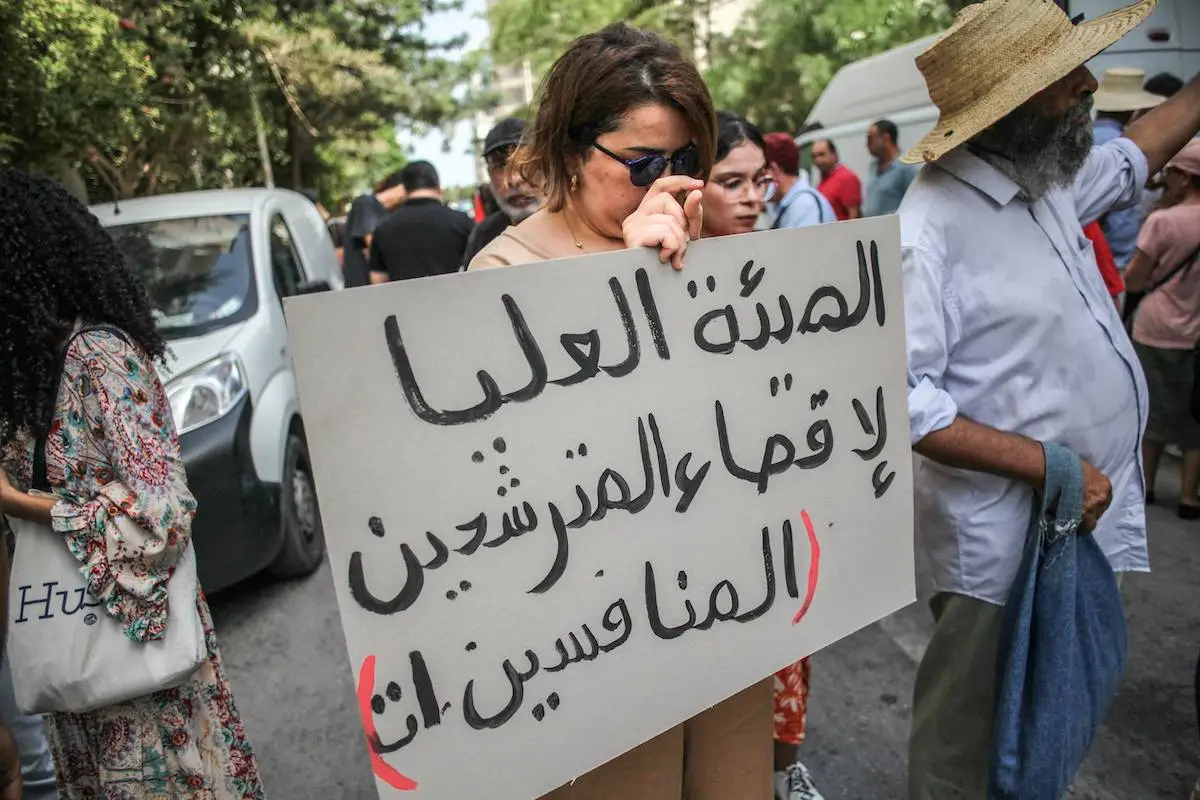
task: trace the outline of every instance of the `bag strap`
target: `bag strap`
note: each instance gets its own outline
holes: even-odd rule
[[[1045,462],[1045,484],[1042,494],[1041,513],[1042,519],[1052,520],[1057,524],[1073,523],[1077,525],[1082,522],[1084,503],[1084,486],[1082,462],[1076,454],[1062,445],[1054,443],[1043,443]]]
[[[807,196],[815,202],[818,213],[818,221],[821,225],[826,222],[824,208],[821,201],[821,197],[815,188],[805,185],[800,196]],[[781,204],[778,213],[772,226],[772,229],[780,229],[785,211],[791,204],[785,205]]]
[[[73,342],[82,334],[95,331],[105,331],[120,337],[127,345],[131,344],[127,334],[115,326],[107,324],[94,324],[81,327],[71,335],[58,353],[51,386],[56,387],[55,398],[61,385],[66,358]],[[52,410],[44,435],[39,435],[35,442],[32,465],[31,488],[38,491],[49,492],[51,487],[48,479],[46,461],[46,446],[50,427],[53,423],[54,411]]]

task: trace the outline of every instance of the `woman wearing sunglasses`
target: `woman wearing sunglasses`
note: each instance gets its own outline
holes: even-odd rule
[[[542,87],[538,111],[526,135],[528,144],[516,152],[512,168],[546,195],[546,208],[502,234],[470,263],[472,270],[635,247],[658,247],[662,261],[680,269],[688,242],[700,236],[703,179],[713,161],[715,138],[713,110],[706,86],[694,66],[662,38],[619,23],[577,40],[555,64]]]
[[[680,269],[687,244],[701,235],[704,179],[714,162],[717,140],[713,107],[702,77],[677,49],[662,38],[618,23],[576,41],[553,67],[542,87],[538,110],[515,160],[517,169],[548,199],[545,207],[516,227],[510,227],[470,262],[472,270],[637,247],[657,247],[662,261]],[[681,800],[767,800],[771,797],[772,682],[769,678],[547,795],[541,800]]]

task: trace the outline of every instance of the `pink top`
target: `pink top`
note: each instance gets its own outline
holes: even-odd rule
[[[1196,262],[1147,295],[1138,307],[1134,322],[1133,339],[1140,344],[1165,349],[1193,349],[1200,340],[1200,262]],[[1155,263],[1147,279],[1147,286],[1153,286],[1193,254],[1200,245],[1200,200],[1190,200],[1176,206],[1153,213],[1142,227],[1136,246]]]

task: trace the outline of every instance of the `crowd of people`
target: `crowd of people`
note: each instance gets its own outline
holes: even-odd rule
[[[481,190],[495,208],[489,215],[480,210],[475,221],[442,203],[438,172],[427,160],[415,161],[383,178],[372,192],[354,199],[346,216],[330,223],[348,287],[463,271],[486,245],[539,210],[547,200],[513,161],[525,134],[527,121],[509,116],[495,125],[485,137],[482,153],[490,182]],[[752,225],[723,233],[797,227],[895,213],[919,168],[900,161],[899,127],[888,119],[879,119],[867,131],[866,146],[873,159],[864,194],[861,178],[839,161],[836,144],[826,137],[812,142],[810,159],[822,178],[814,189],[794,135],[784,132],[761,134],[756,126],[729,111],[721,111],[717,127],[735,126],[765,159],[764,170],[735,185],[711,176],[709,183],[726,186],[726,195],[706,197],[705,208],[717,208],[724,196],[745,201],[742,215],[755,214]]]
[[[1200,83],[1111,69],[1100,84],[1083,64],[1145,19],[1154,0],[1140,0],[1094,23],[1075,24],[1055,5],[1038,0],[986,0],[963,11],[951,29],[917,60],[941,117],[932,132],[905,153],[895,123],[878,119],[865,138],[873,160],[865,182],[843,163],[831,138],[813,141],[811,157],[821,181],[813,187],[792,134],[766,133],[734,111],[716,110],[697,67],[663,37],[618,23],[576,40],[550,69],[531,120],[504,119],[486,137],[483,153],[497,210],[477,222],[443,203],[438,173],[428,161],[413,161],[351,204],[339,245],[347,286],[359,286],[637,247],[655,248],[663,264],[686,270],[686,250],[698,239],[899,213],[907,338],[909,428],[916,451],[916,530],[934,570],[934,632],[917,672],[908,762],[909,800],[986,797],[1002,613],[1023,551],[1032,500],[1046,480],[1042,441],[1066,445],[1085,462],[1084,533],[1095,538],[1116,574],[1148,571],[1145,504],[1154,503],[1156,471],[1167,445],[1183,449],[1179,517],[1200,518],[1200,434],[1196,347],[1200,335],[1200,143]],[[152,366],[165,350],[140,289],[94,218],[51,182],[8,170],[0,175],[0,297],[7,356],[0,363],[0,512],[52,527],[93,571],[95,595],[137,635],[155,639],[167,621],[160,601],[194,513],[163,391]],[[60,797],[264,797],[210,627],[209,660],[189,682],[95,712],[47,717]],[[821,798],[801,758],[811,666],[806,658],[545,796],[544,800]],[[16,798],[15,747],[0,727],[0,799]],[[30,493],[32,456],[39,439],[58,500]],[[35,240],[51,218],[62,246],[48,258]],[[32,737],[24,737],[28,776],[47,759]],[[132,547],[113,520],[124,515],[136,522],[143,538]]]

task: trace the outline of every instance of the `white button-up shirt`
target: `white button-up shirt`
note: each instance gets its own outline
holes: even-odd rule
[[[1080,227],[1112,208],[1136,203],[1148,175],[1147,158],[1130,140],[1122,138],[1093,149],[1072,187],[1053,190],[1040,200],[1028,201],[1017,184],[963,147],[922,170],[901,205],[903,283],[907,332],[909,421],[912,443],[951,424],[957,414],[1000,430],[1065,445],[1106,475],[1113,483],[1113,501],[1093,533],[1116,571],[1148,571],[1140,442],[1146,422],[1148,396],[1143,372],[1098,270],[1092,246]],[[1033,490],[1013,481],[983,473],[954,469],[917,457],[916,498],[918,535],[933,563],[935,588],[998,604],[1006,602],[1021,559],[1033,504]]]

